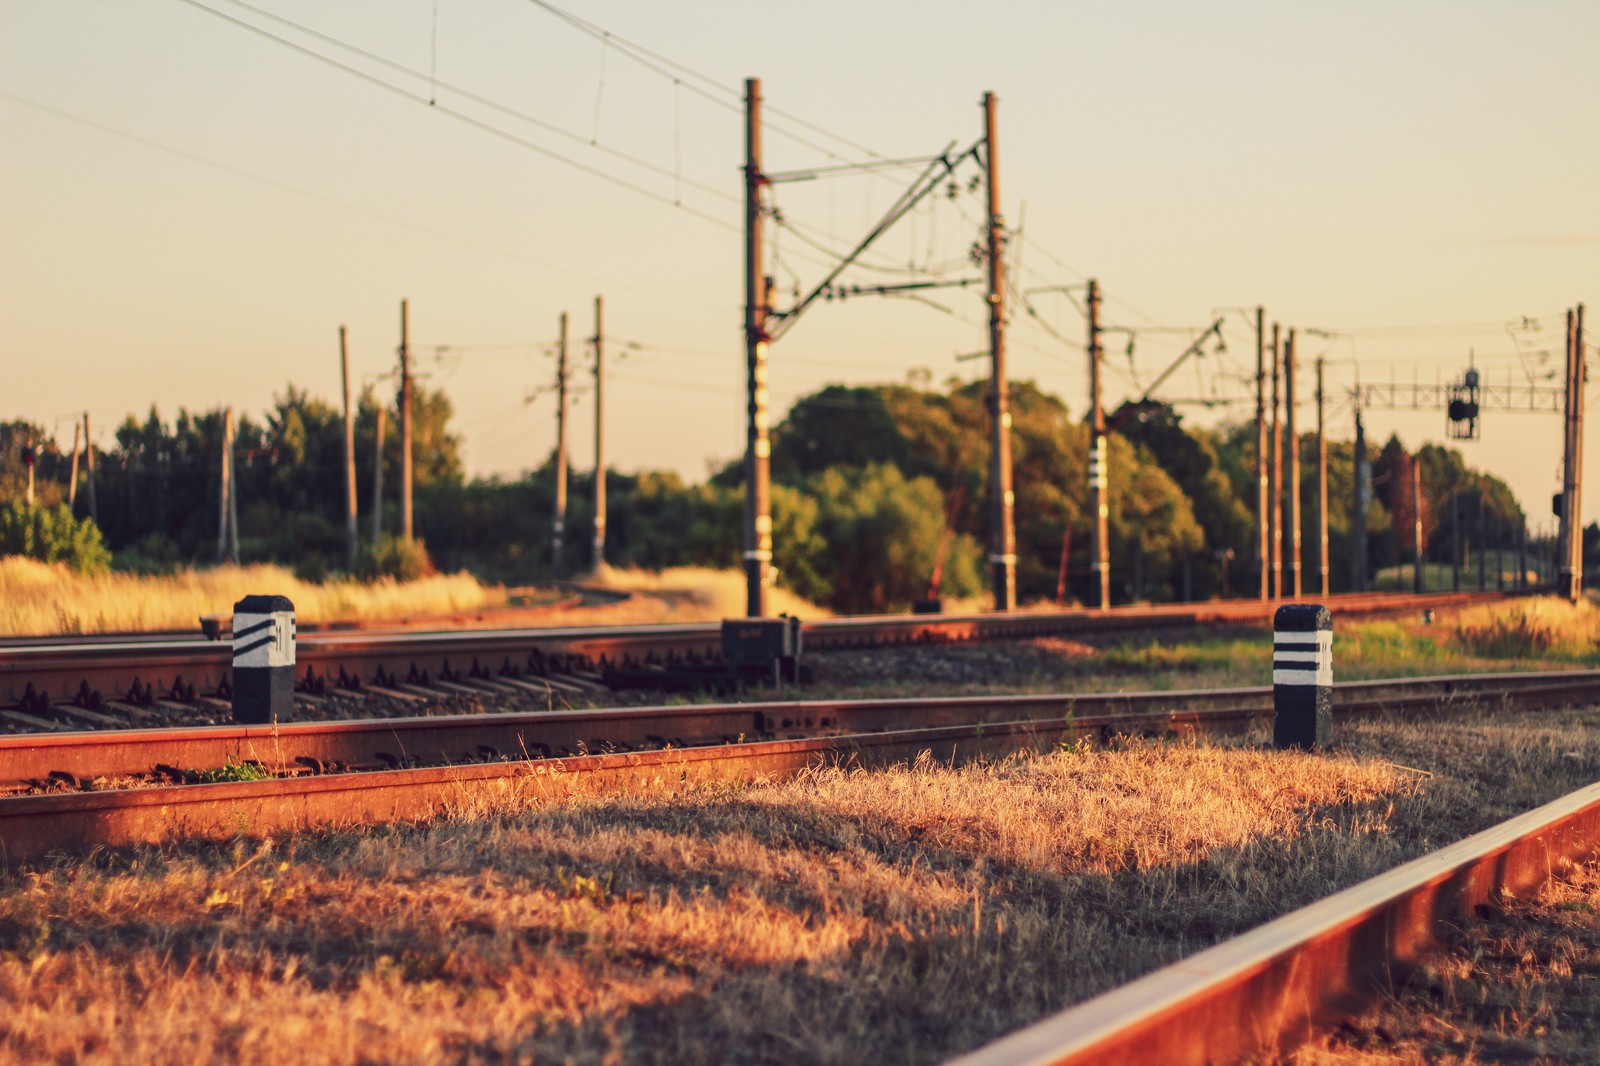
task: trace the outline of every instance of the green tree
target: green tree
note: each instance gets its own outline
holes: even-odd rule
[[[815,502],[816,532],[827,549],[817,554],[816,565],[831,591],[830,606],[850,613],[879,613],[904,609],[924,596],[939,553],[943,531],[943,495],[931,477],[907,479],[899,468],[886,463],[858,467],[834,466],[811,476],[803,488]],[[968,537],[958,537],[948,546],[944,567],[944,589],[953,595],[971,595],[980,589],[977,545]]]
[[[88,519],[75,519],[64,504],[48,507],[30,507],[19,501],[11,501],[0,509],[0,555],[18,555],[46,562],[62,562],[83,573],[98,573],[109,569],[110,554],[103,543],[99,529]]]

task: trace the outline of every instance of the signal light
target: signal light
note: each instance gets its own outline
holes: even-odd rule
[[[25,466],[33,466],[35,462],[35,449],[30,445],[24,445],[21,450],[21,457]]]

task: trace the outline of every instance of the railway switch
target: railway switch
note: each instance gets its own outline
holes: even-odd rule
[[[235,603],[233,618],[233,661],[232,682],[234,719],[241,724],[263,724],[288,720],[292,715],[295,674],[296,627],[294,606],[287,597],[251,595]]]
[[[1289,604],[1278,608],[1274,616],[1273,680],[1274,706],[1274,744],[1277,749],[1296,748],[1306,750],[1324,748],[1331,743],[1332,703],[1332,616],[1325,606],[1316,604]]]

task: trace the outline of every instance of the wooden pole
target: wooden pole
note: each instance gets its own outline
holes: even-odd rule
[[[401,381],[400,395],[401,441],[401,535],[408,540],[413,539],[413,426],[412,411],[413,387],[409,358],[408,325],[408,301],[403,299],[401,305],[401,337],[399,350]]]
[[[1329,545],[1327,442],[1325,428],[1324,375],[1325,358],[1319,357],[1316,363],[1317,438],[1318,444],[1318,522],[1320,593],[1325,596],[1331,593],[1331,575]]]
[[[1424,589],[1423,566],[1423,556],[1420,476],[1420,457],[1414,454],[1411,456],[1412,478],[1413,530],[1415,555],[1414,576],[1414,592],[1420,594]]]
[[[1271,540],[1269,450],[1266,414],[1266,386],[1264,308],[1257,306],[1256,311],[1256,346],[1257,364],[1256,387],[1256,473],[1257,486],[1256,509],[1256,548],[1259,573],[1259,598],[1266,601],[1271,595]]]
[[[236,473],[236,428],[233,422],[231,408],[228,411],[228,424],[227,428],[228,444],[226,458],[228,474],[227,501],[228,508],[227,523],[227,559],[236,567],[240,562],[238,508],[238,485]]]
[[[1271,572],[1271,599],[1278,599],[1282,596],[1283,494],[1282,478],[1283,474],[1282,437],[1280,422],[1280,386],[1281,364],[1280,326],[1274,322],[1272,334],[1271,417],[1271,446],[1272,466],[1270,476]]]
[[[1287,511],[1285,521],[1287,534],[1285,548],[1289,555],[1287,581],[1290,598],[1298,599],[1302,596],[1302,537],[1300,440],[1297,429],[1296,406],[1296,331],[1292,328],[1288,331],[1284,348],[1285,398],[1285,439],[1284,448],[1288,462],[1285,484]]]
[[[1453,490],[1451,494],[1452,554],[1452,591],[1459,591],[1461,582],[1462,556],[1461,548],[1459,492]]]
[[[232,433],[232,410],[230,406],[223,412],[223,423],[219,461],[219,518],[216,559],[218,564],[223,563],[227,556],[229,504],[231,473],[229,458],[233,448]]]
[[[1355,411],[1354,475],[1351,530],[1351,591],[1358,593],[1365,592],[1367,583],[1367,515],[1369,480],[1364,425],[1359,405]]]
[[[567,507],[567,470],[568,464],[566,434],[567,331],[568,315],[564,311],[560,317],[557,378],[557,443],[555,469],[555,496],[552,535],[552,564],[558,573],[562,567],[565,516]]]
[[[347,570],[353,573],[356,568],[358,552],[358,519],[354,423],[352,409],[346,327],[341,325],[339,332],[339,340],[343,394],[344,463],[347,558]]]
[[[985,174],[988,204],[987,235],[989,330],[991,361],[991,376],[988,400],[991,434],[991,456],[989,478],[990,516],[990,561],[994,607],[998,611],[1012,611],[1016,602],[1016,554],[1008,382],[1006,371],[1003,250],[1004,230],[998,183],[996,112],[997,100],[993,93],[986,93],[983,99],[985,118]]]
[[[70,469],[68,490],[69,500],[69,510],[75,510],[75,504],[78,478],[79,458],[79,446],[82,427],[75,419],[74,426],[74,438]]]
[[[98,516],[97,499],[94,472],[94,450],[89,412],[85,411],[83,417],[83,426],[85,445],[85,486],[87,494],[89,513],[92,521],[98,526]]]
[[[1574,376],[1576,394],[1573,406],[1573,446],[1572,450],[1574,471],[1571,504],[1571,535],[1570,553],[1572,573],[1572,583],[1568,598],[1575,603],[1582,597],[1584,566],[1583,554],[1582,491],[1584,397],[1587,373],[1583,350],[1584,318],[1584,306],[1580,303],[1576,307],[1571,319],[1573,361],[1575,365]]]
[[[597,572],[605,567],[605,545],[607,524],[606,475],[604,455],[603,408],[604,377],[603,372],[603,297],[595,296],[594,372],[595,382],[595,449],[593,566]]]
[[[381,403],[376,406],[376,416],[374,446],[373,502],[371,520],[371,541],[375,547],[383,536],[383,497],[384,443],[386,423],[386,409]]]
[[[746,445],[744,459],[745,499],[742,559],[746,578],[746,615],[759,618],[768,615],[768,589],[773,547],[770,505],[770,434],[767,321],[771,293],[764,276],[765,176],[762,171],[761,80],[752,78],[746,80],[745,241],[745,265]]]
[[[1107,429],[1101,395],[1101,362],[1103,353],[1100,343],[1099,308],[1102,300],[1096,279],[1089,279],[1086,306],[1088,321],[1090,381],[1090,434],[1088,460],[1091,493],[1092,551],[1092,568],[1095,578],[1098,608],[1105,611],[1110,605],[1108,462]]]
[[[1071,536],[1071,526],[1069,522],[1064,528],[1058,574],[1058,580],[1056,594],[1056,605],[1059,607],[1064,605],[1066,592]]]

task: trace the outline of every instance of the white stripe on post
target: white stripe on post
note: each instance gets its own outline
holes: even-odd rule
[[[235,604],[233,622],[234,649],[232,679],[233,715],[240,724],[265,724],[289,719],[292,713],[295,666],[296,623],[293,603],[285,597],[252,595]]]
[[[1289,604],[1277,609],[1274,620],[1273,682],[1274,690],[1274,745],[1280,749],[1291,747],[1306,749],[1323,748],[1331,742],[1332,678],[1332,630],[1331,615],[1325,606],[1314,604]]]

